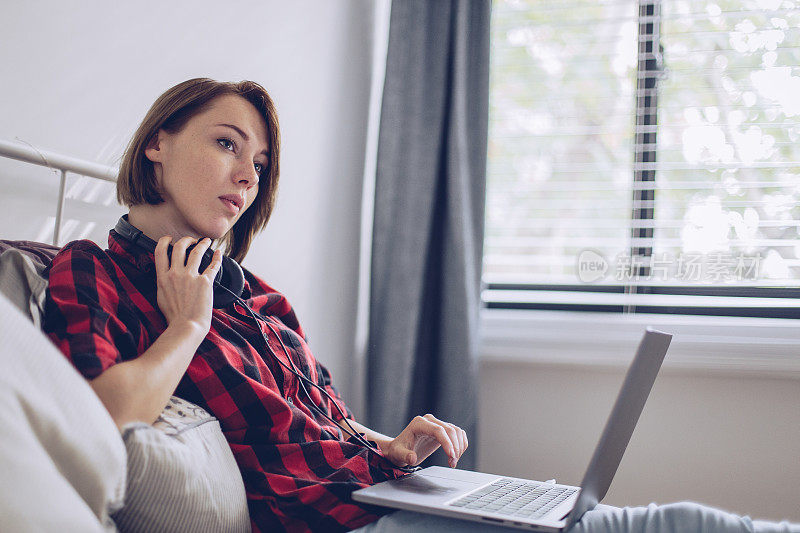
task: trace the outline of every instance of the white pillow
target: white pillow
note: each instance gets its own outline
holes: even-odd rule
[[[0,295],[0,432],[0,512],[3,531],[117,531],[109,515],[122,505],[125,487],[126,451],[117,427],[87,382],[49,341],[4,295]]]
[[[113,517],[121,532],[247,532],[251,530],[244,484],[231,450],[216,419],[197,405],[173,396],[169,403],[153,426],[138,421],[127,425],[121,429],[128,454],[128,477],[125,504]]]

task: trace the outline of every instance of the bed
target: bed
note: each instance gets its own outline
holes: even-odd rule
[[[0,375],[0,421],[5,429],[0,434],[0,511],[4,531],[250,531],[250,524],[243,481],[217,420],[203,409],[174,396],[153,425],[137,422],[118,429],[89,385],[40,330],[47,281],[41,274],[60,248],[67,173],[113,182],[117,169],[6,141],[0,141],[0,156],[57,169],[61,177],[52,243],[24,240],[0,240],[0,337],[0,362],[5,370]]]

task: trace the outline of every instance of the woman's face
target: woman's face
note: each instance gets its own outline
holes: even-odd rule
[[[256,198],[260,173],[266,175],[268,159],[267,125],[264,119],[252,104],[239,95],[224,95],[214,99],[206,110],[192,117],[180,132],[172,134],[160,129],[157,141],[145,150],[146,157],[153,162],[164,203],[159,205],[153,214],[161,219],[158,224],[169,229],[173,235],[218,238],[223,237]]]

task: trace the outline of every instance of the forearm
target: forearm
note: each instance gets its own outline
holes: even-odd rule
[[[135,359],[113,365],[89,383],[110,414],[119,428],[130,422],[141,421],[150,424],[156,420],[176,388],[205,334],[196,324],[185,322],[170,324],[167,328],[145,352]]]
[[[364,434],[368,440],[375,441],[383,452],[384,446],[390,442],[392,438],[371,429],[353,420],[349,419],[347,421],[343,420],[338,420],[337,423],[345,434],[348,435],[353,431],[348,427],[347,422],[348,422],[356,432]]]

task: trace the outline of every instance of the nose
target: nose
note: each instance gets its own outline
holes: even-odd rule
[[[253,164],[245,162],[237,166],[233,176],[234,181],[236,184],[245,185],[248,189],[258,184],[259,180],[259,176]]]

